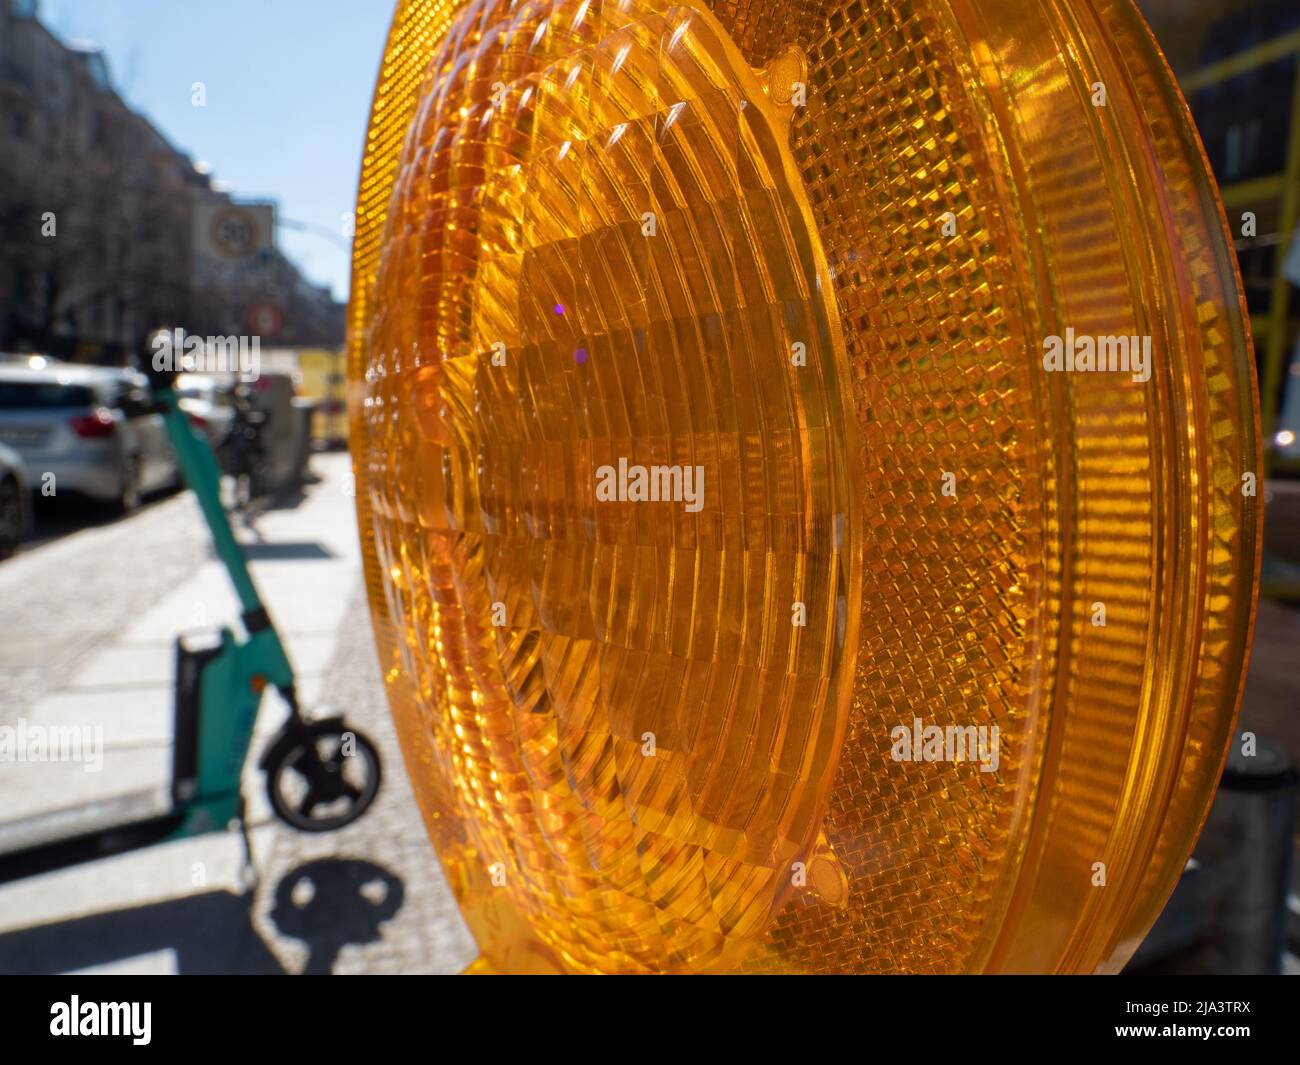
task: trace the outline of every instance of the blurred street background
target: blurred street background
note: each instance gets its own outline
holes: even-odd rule
[[[0,653],[0,726],[104,725],[103,765],[97,773],[73,762],[0,765],[0,838],[45,814],[168,784],[171,768],[176,634],[235,622],[240,612],[193,495],[184,491],[158,416],[133,406],[151,329],[204,338],[203,355],[222,357],[224,340],[257,338],[256,373],[242,387],[236,372],[184,373],[176,385],[190,420],[210,440],[226,472],[235,528],[296,667],[303,706],[338,709],[379,745],[386,777],[374,807],[351,827],[317,836],[295,832],[273,818],[255,759],[286,714],[276,695],[265,698],[244,783],[257,884],[250,885],[239,833],[202,836],[0,885],[0,972],[455,972],[475,956],[412,799],[385,702],[364,597],[345,437],[342,351],[355,185],[373,82],[391,9],[384,3],[178,4],[156,0],[0,0],[0,558]]]
[[[240,531],[257,580],[296,662],[304,704],[336,706],[380,745],[387,778],[372,811],[341,832],[304,836],[273,819],[255,766],[245,772],[255,864],[262,880],[254,893],[242,892],[243,847],[236,832],[168,844],[0,886],[0,973],[47,971],[276,972],[453,972],[467,965],[475,953],[437,866],[403,771],[380,680],[363,592],[346,452],[316,455],[312,477],[300,492],[271,504]],[[7,764],[0,773],[0,806],[7,821],[167,781],[170,768],[175,633],[238,616],[238,607],[192,498],[184,492],[158,501],[129,517],[71,532],[0,566],[0,688],[4,693],[0,725],[22,714],[31,725],[106,721],[103,771],[89,774],[78,764]],[[285,715],[277,698],[269,697],[261,711],[255,753]]]
[[[239,612],[192,495],[184,491],[157,416],[138,403],[151,330],[179,330],[219,356],[227,341],[254,341],[259,371],[247,382],[231,371],[183,373],[178,385],[188,416],[221,458],[239,538],[300,672],[303,703],[341,708],[381,747],[386,777],[374,810],[344,831],[308,837],[275,822],[251,765],[245,781],[257,884],[248,884],[238,833],[199,837],[0,885],[0,972],[455,972],[475,955],[417,814],[385,705],[363,592],[345,434],[343,345],[353,198],[370,98],[391,5],[328,0],[209,3],[193,0],[0,0],[0,725],[106,725],[102,772],[74,764],[0,764],[0,837],[27,818],[169,780],[176,633],[233,622]],[[1143,9],[1185,90],[1219,181],[1246,286],[1261,387],[1267,448],[1265,581],[1240,729],[1256,738],[1258,754],[1233,758],[1198,852],[1133,971],[1300,971],[1300,891],[1296,887],[1296,768],[1300,758],[1300,384],[1300,235],[1300,9],[1295,0],[1140,0]],[[283,718],[283,706],[265,700],[252,759]]]

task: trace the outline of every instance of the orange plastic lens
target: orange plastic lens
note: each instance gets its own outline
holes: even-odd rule
[[[429,832],[487,964],[511,971],[1098,971],[1121,966],[1156,916],[1195,841],[1231,736],[1252,620],[1258,559],[1257,406],[1240,290],[1220,206],[1183,102],[1146,29],[1128,2],[1027,0],[723,1],[708,4],[621,0],[401,0],[380,73],[359,192],[350,345],[352,440],[370,599],[392,707]]]

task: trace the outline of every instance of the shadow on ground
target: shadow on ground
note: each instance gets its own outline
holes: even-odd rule
[[[161,951],[174,952],[178,974],[283,974],[287,972],[258,933],[253,918],[255,895],[212,891],[179,899],[88,916],[0,935],[0,975],[54,974],[85,969]],[[374,943],[381,937],[381,926],[399,911],[404,901],[403,881],[386,869],[366,860],[326,858],[298,866],[276,884],[270,918],[281,935],[304,942],[309,952],[303,975],[330,973],[341,950],[348,945]]]
[[[133,515],[123,515],[115,513],[105,505],[69,492],[54,498],[41,497],[38,492],[33,499],[32,526],[20,549],[24,551],[47,544],[82,530],[130,520]],[[178,494],[179,489],[166,489],[143,496],[142,506],[146,506],[169,499]]]

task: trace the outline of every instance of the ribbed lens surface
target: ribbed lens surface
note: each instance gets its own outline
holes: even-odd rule
[[[377,285],[371,344],[391,360],[393,379],[383,489],[395,516],[410,507],[393,589],[414,626],[409,669],[427,695],[441,771],[478,815],[469,828],[485,863],[498,866],[504,890],[555,948],[582,965],[698,967],[718,959],[729,941],[753,936],[791,887],[790,866],[815,840],[842,725],[839,692],[848,582],[838,547],[848,523],[844,410],[837,396],[836,327],[824,298],[825,270],[781,151],[791,110],[778,108],[705,11],[601,13],[581,4],[520,7],[499,21],[464,17],[439,55],[403,152]],[[648,500],[599,498],[599,471],[621,465],[661,472]]]
[[[1257,460],[1251,370],[1231,257],[1195,135],[1141,22],[1121,3],[884,3],[411,2],[400,4],[377,92],[359,199],[351,365],[359,517],[389,694],[434,843],[485,955],[497,967],[653,971],[730,967],[808,971],[1088,970],[1117,963],[1154,917],[1202,818],[1232,724],[1253,603],[1256,499],[1241,489]],[[1045,371],[1044,338],[1150,336],[1150,374]],[[995,759],[898,759],[895,735],[915,723],[997,738]],[[656,487],[641,500],[626,471],[642,468]]]

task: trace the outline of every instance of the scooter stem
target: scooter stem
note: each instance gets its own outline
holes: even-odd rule
[[[194,431],[173,389],[154,388],[154,398],[163,415],[168,435],[176,454],[184,479],[196,498],[210,531],[218,557],[223,562],[240,602],[242,621],[249,637],[267,645],[274,668],[267,679],[291,697],[294,683],[292,667],[258,592],[242,549],[235,537],[220,497],[221,473],[209,444]]]

